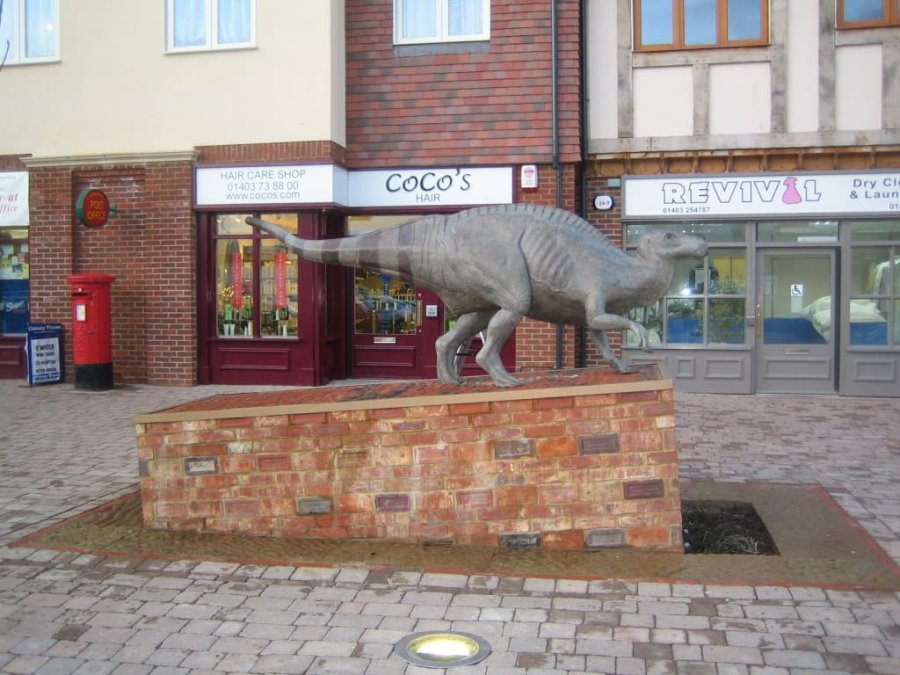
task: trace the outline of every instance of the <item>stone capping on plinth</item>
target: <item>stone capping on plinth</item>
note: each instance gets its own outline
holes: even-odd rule
[[[604,384],[576,384],[560,387],[525,389],[511,388],[498,388],[486,391],[451,394],[324,402],[208,410],[194,409],[186,411],[172,410],[138,415],[133,418],[135,424],[195,421],[328,412],[336,412],[489,402],[515,401],[562,397],[575,395],[584,396],[656,391],[673,389],[672,379],[656,379],[647,381],[620,382]],[[245,394],[252,399],[253,391]]]

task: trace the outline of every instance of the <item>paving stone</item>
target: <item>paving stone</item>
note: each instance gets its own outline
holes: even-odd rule
[[[252,668],[251,672],[269,675],[286,674],[293,675],[291,674],[301,675],[308,672],[314,660],[312,656],[286,655],[280,655],[276,656],[263,656],[259,658]]]

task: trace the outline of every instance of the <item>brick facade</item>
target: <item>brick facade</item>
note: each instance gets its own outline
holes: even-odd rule
[[[348,164],[354,168],[380,168],[386,166],[405,166],[546,163],[552,161],[551,2],[538,1],[492,0],[490,42],[447,45],[393,45],[393,0],[346,0],[347,67],[347,112]],[[560,64],[558,73],[560,142],[559,159],[564,163],[580,161],[580,114],[579,3],[575,0],[560,0],[557,23]]]
[[[192,385],[196,377],[196,236],[192,206],[193,162],[189,160],[141,163],[31,166],[30,170],[31,224],[29,234],[31,273],[31,322],[62,322],[66,333],[71,336],[72,324],[69,276],[76,273],[99,272],[117,277],[111,289],[113,358],[115,382],[179,385]],[[102,188],[117,211],[102,228],[88,228],[77,221],[73,207],[80,191],[88,187]],[[70,339],[66,341],[66,364],[71,378],[73,359]]]
[[[680,496],[671,381],[661,379],[655,367],[623,377],[604,369],[535,375],[524,388],[497,391],[490,383],[474,384],[461,394],[458,388],[431,382],[224,396],[136,418],[145,522],[152,528],[320,538],[371,538],[423,542],[437,540],[463,544],[589,548],[622,545],[680,550]]]

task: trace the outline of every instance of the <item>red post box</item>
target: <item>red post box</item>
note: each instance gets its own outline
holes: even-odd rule
[[[74,385],[76,389],[97,390],[111,389],[113,385],[113,374],[111,328],[111,285],[116,277],[98,273],[84,273],[69,276],[73,309],[73,345]]]

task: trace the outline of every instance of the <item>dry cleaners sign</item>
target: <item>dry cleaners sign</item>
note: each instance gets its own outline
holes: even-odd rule
[[[454,167],[361,171],[349,172],[333,165],[297,165],[210,167],[198,168],[196,175],[196,205],[201,206],[236,206],[254,204],[335,204],[351,207],[399,207],[456,206],[511,203],[513,196],[513,176],[511,167]]]
[[[900,215],[900,172],[878,173],[784,174],[673,177],[626,177],[624,181],[624,219],[656,218],[763,217],[769,216]]]

